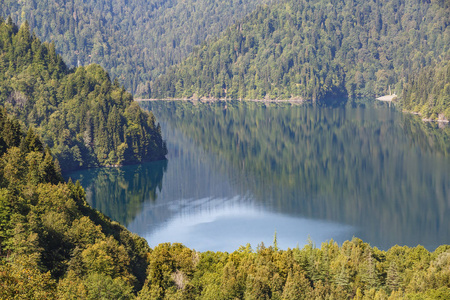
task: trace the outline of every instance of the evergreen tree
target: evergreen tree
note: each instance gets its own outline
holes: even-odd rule
[[[155,123],[155,119],[151,112],[143,112],[133,100],[132,96],[116,83],[112,84],[108,74],[100,66],[96,65],[69,70],[55,50],[55,44],[41,43],[35,36],[30,34],[27,21],[17,30],[13,24],[0,22],[0,58],[2,75],[0,79],[0,104],[19,119],[29,128],[27,135],[20,146],[23,152],[44,152],[44,143],[49,146],[64,170],[71,170],[83,167],[93,167],[101,165],[113,165],[163,159],[167,152],[160,130]],[[7,145],[18,142],[17,133],[20,127],[16,119],[15,123],[6,122],[5,133],[0,141],[0,151]]]

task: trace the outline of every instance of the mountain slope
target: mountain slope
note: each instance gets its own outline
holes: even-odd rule
[[[202,254],[178,244],[164,243],[151,250],[143,238],[136,236],[120,225],[93,209],[86,203],[84,189],[77,183],[63,183],[56,163],[49,151],[42,149],[42,143],[31,129],[27,134],[21,130],[19,122],[0,108],[0,299],[234,299],[294,299],[300,295],[307,299],[319,298],[348,299],[356,296],[361,299],[442,299],[448,299],[450,295],[449,283],[450,247],[444,244],[431,253],[420,245],[415,248],[395,246],[384,252],[356,238],[339,245],[332,241],[324,243],[317,249],[311,242],[302,249],[297,248],[284,250],[278,249],[276,235],[273,246],[267,247],[262,244],[254,250],[248,245],[232,253],[207,251]]]
[[[161,136],[159,125],[156,125],[153,114],[142,111],[129,93],[115,81],[111,82],[108,74],[98,65],[93,64],[86,67],[69,70],[55,50],[54,44],[41,43],[35,35],[30,35],[28,23],[24,23],[19,29],[10,21],[6,22],[0,21],[0,103],[28,127],[35,127],[43,142],[51,148],[64,170],[103,165],[130,163],[151,160],[163,159],[167,151]]]
[[[425,67],[419,72],[410,77],[404,88],[403,95],[403,108],[409,111],[418,112],[427,118],[436,119],[444,117],[450,120],[450,61],[448,61],[439,65],[433,65]]]
[[[5,108],[0,108],[0,274],[0,299],[69,299],[75,291],[91,295],[91,299],[100,297],[93,295],[108,292],[111,298],[129,299],[133,296],[132,292],[140,289],[143,285],[146,277],[147,255],[150,249],[144,239],[132,234],[122,226],[91,208],[86,202],[83,188],[77,183],[64,183],[56,162],[48,150],[43,148],[42,143],[32,130],[25,134],[17,120],[6,113]],[[55,283],[59,283],[58,290]]]
[[[21,23],[28,19],[31,28],[41,39],[55,42],[56,49],[62,56],[69,66],[86,65],[90,63],[99,63],[111,74],[112,78],[118,78],[120,83],[124,84],[127,90],[139,94],[145,94],[148,90],[148,81],[160,74],[169,66],[180,61],[191,52],[193,47],[206,39],[217,35],[228,26],[253,11],[258,4],[267,2],[271,0],[239,0],[229,1],[207,0],[131,0],[127,1],[117,0],[112,1],[98,0],[79,0],[65,1],[59,0],[37,1],[14,1],[0,0],[0,16],[6,17],[11,16],[14,22]]]
[[[283,99],[296,98],[315,100],[338,96],[373,96],[387,93],[389,84],[398,94],[410,74],[414,74],[424,66],[449,60],[450,54],[450,31],[449,27],[450,9],[446,2],[428,1],[371,1],[355,0],[303,1],[286,1],[281,4],[260,8],[240,22],[232,26],[219,38],[197,49],[186,60],[155,80],[152,86],[152,98],[179,97],[206,97],[240,99],[271,98]]]

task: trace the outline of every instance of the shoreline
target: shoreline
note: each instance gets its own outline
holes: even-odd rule
[[[424,122],[431,123],[436,123],[441,124],[448,125],[450,122],[449,120],[445,118],[443,114],[439,114],[438,119],[424,118],[422,118],[420,119]],[[421,117],[422,117],[422,114],[418,112],[410,111],[406,110],[402,110],[403,113],[406,113]]]
[[[174,101],[189,102],[198,103],[196,102],[205,103],[211,103],[223,101],[224,102],[232,101],[249,102],[262,103],[266,104],[277,103],[303,104],[310,102],[310,100],[306,100],[302,98],[284,99],[240,99],[218,98],[167,98],[159,99],[153,98],[147,99],[135,98],[134,101],[139,102],[151,102],[162,101],[169,102]],[[443,116],[441,113],[438,118],[439,119],[421,118],[422,122],[433,123],[437,123],[440,125],[449,125],[450,121]],[[412,114],[417,116],[422,117],[422,113],[406,110],[402,110],[402,113]],[[384,102],[392,102],[390,101],[381,101]]]
[[[86,167],[77,168],[72,170],[63,170],[62,169],[61,174],[65,180],[66,180],[65,176],[71,173],[87,170],[94,169],[107,168],[114,169],[129,166],[136,165],[140,165],[146,163],[164,161],[168,161],[167,157],[164,157],[164,158],[152,160],[145,160],[140,162],[136,162],[117,164],[101,165]]]
[[[290,103],[303,104],[309,101],[301,98],[287,99],[238,99],[216,98],[197,98],[199,99],[191,98],[178,98],[148,99],[142,99],[138,98],[133,101],[140,102],[146,102],[165,101],[169,102],[170,101],[175,101],[198,102],[202,102],[207,103],[225,101],[223,102],[232,101],[252,102],[261,103]]]

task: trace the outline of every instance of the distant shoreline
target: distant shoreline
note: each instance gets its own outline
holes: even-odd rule
[[[175,101],[198,102],[203,102],[208,103],[206,102],[233,101],[251,102],[268,103],[292,103],[299,104],[308,102],[308,101],[301,98],[289,99],[284,100],[270,99],[237,99],[215,98],[201,98],[197,99],[191,98],[175,98],[153,99],[142,99],[136,98],[138,99],[134,99],[134,101],[139,102],[143,102],[166,101]]]
[[[224,102],[231,101],[252,102],[269,104],[270,103],[280,103],[303,104],[311,101],[300,98],[286,99],[238,99],[216,98],[172,98],[154,99],[156,98],[147,99],[135,98],[134,101],[139,102],[147,102],[164,101],[168,102],[173,101],[195,102],[206,103],[210,103],[222,101]],[[448,124],[450,123],[441,113],[438,119],[434,119],[422,118],[422,122],[435,122],[439,124]],[[402,110],[402,112],[422,117],[421,113],[406,110]],[[392,102],[390,101],[386,101],[380,100],[383,102]]]
[[[449,120],[444,117],[444,114],[439,114],[438,118],[436,119],[427,118],[423,118],[421,113],[413,111],[403,110],[401,111],[404,113],[406,113],[414,115],[421,117],[423,122],[435,122],[439,124],[449,124],[450,122]]]

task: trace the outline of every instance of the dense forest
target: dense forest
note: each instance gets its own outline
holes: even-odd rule
[[[403,108],[407,110],[420,113],[424,116],[433,119],[441,119],[445,117],[450,120],[450,60],[446,64],[427,66],[415,75],[410,77],[404,88],[403,95]]]
[[[223,30],[255,9],[258,4],[271,2],[268,0],[238,0],[228,1],[206,0],[186,0],[182,1],[172,0],[131,0],[127,1],[119,0],[110,1],[100,0],[80,0],[18,1],[0,0],[0,16],[7,17],[12,16],[13,21],[20,24],[28,20],[31,28],[41,40],[54,41],[56,49],[70,67],[95,63],[99,64],[106,69],[113,79],[118,78],[120,83],[125,85],[126,89],[134,94],[147,96],[150,80],[164,72],[167,67],[181,61],[194,47],[205,40],[218,35]]]
[[[421,246],[413,248],[396,246],[386,251],[381,251],[355,238],[340,245],[331,241],[318,248],[311,242],[302,249],[297,248],[284,250],[278,249],[276,234],[272,246],[268,247],[261,244],[254,250],[248,245],[233,252],[197,252],[178,244],[162,244],[151,250],[145,241],[93,209],[86,203],[84,189],[77,183],[63,183],[55,160],[32,131],[25,134],[17,120],[10,116],[2,109],[0,113],[0,209],[0,298],[5,299],[263,299],[415,299],[445,299],[450,297],[450,246],[441,246],[431,253]]]
[[[399,91],[406,85],[406,108],[416,106],[425,114],[437,115],[448,102],[448,69],[444,64],[448,59],[449,33],[447,28],[449,7],[447,1],[387,2],[360,2],[347,0],[331,2],[288,1],[269,7],[263,6],[209,45],[204,44],[183,64],[157,80],[151,88],[145,83],[169,64],[180,60],[197,43],[221,30],[220,12],[229,8],[230,15],[254,7],[241,1],[226,1],[220,6],[211,1],[199,7],[193,2],[140,2],[122,1],[119,6],[104,2],[73,1],[66,3],[30,1],[1,1],[1,9],[23,22],[19,29],[10,18],[0,23],[0,299],[406,299],[450,299],[450,246],[444,244],[431,252],[423,247],[394,246],[384,252],[356,238],[339,245],[332,240],[317,247],[311,241],[304,248],[278,249],[276,234],[272,245],[244,246],[233,252],[198,252],[178,244],[163,244],[151,249],[145,240],[88,205],[84,188],[77,182],[64,182],[61,171],[83,167],[124,164],[164,158],[167,150],[153,113],[143,111],[128,92],[99,65],[89,61],[114,64],[115,59],[124,57],[121,68],[111,67],[114,77],[124,79],[130,88],[160,97],[292,98],[297,97],[317,100],[332,96],[357,96],[384,93],[390,83]],[[320,138],[323,128],[310,120],[316,117],[322,120],[328,116],[294,115],[291,119],[309,134],[304,141],[311,142],[311,135]],[[262,131],[270,129],[269,140],[287,136],[299,142],[301,136],[270,126],[261,107],[254,116]],[[339,173],[339,151],[369,150],[377,141],[345,150],[337,136],[328,136],[331,140],[323,146],[340,149],[329,161],[332,170]],[[29,18],[40,35],[65,41],[57,46],[74,63],[83,58],[82,67],[68,68],[54,43],[41,43],[24,18]],[[438,143],[437,151],[443,156],[448,156],[448,136],[446,131],[428,140],[411,140],[413,147],[427,147],[429,141]],[[235,130],[226,115],[232,116],[232,106],[213,109],[214,122],[223,122],[219,130]],[[157,41],[177,15],[158,14],[160,7],[175,8],[185,13],[172,33]],[[147,19],[144,3],[161,24],[159,33],[146,27],[140,31],[134,30],[139,20]],[[153,39],[141,33],[155,35],[151,50],[133,48],[121,29],[134,33],[140,42]],[[208,134],[195,113],[179,111],[175,122],[190,122]],[[234,138],[246,144],[246,134],[258,134],[256,126],[241,126]],[[309,174],[319,183],[321,167],[305,165],[299,183]],[[236,140],[214,136],[207,146],[236,146]],[[277,162],[259,144],[254,159]],[[370,120],[366,128],[345,124],[351,132],[361,134],[371,129]],[[155,191],[165,166],[163,162],[149,191]],[[324,126],[341,125],[336,111]],[[184,24],[190,17],[196,19],[199,32]],[[421,194],[420,187],[406,182],[405,188]],[[141,56],[150,61],[147,69],[139,69]],[[239,161],[243,153],[236,151],[226,159]],[[404,131],[422,130],[405,121]],[[130,194],[129,201],[141,203],[140,194]],[[444,179],[439,178],[431,183],[446,188]],[[380,161],[392,153],[381,148]],[[312,148],[305,150],[304,157],[316,154]],[[436,81],[436,89],[424,87],[431,81]],[[123,14],[140,18],[114,19]],[[117,31],[116,39],[106,33]],[[117,213],[125,221],[130,216]],[[179,50],[165,50],[183,45]],[[135,77],[127,76],[138,69]],[[376,138],[384,138],[381,130]],[[285,144],[287,151],[296,151]],[[356,160],[345,163],[365,163]]]
[[[84,1],[64,1],[52,0],[43,2],[27,1],[0,1],[0,14],[19,23],[27,21],[38,37],[54,41],[56,51],[61,54],[70,67],[95,63],[100,64],[129,91],[141,97],[164,98],[197,98],[260,99],[264,98],[281,99],[296,98],[316,100],[332,97],[378,96],[387,93],[389,85],[399,95],[407,110],[419,112],[427,118],[435,119],[440,115],[450,119],[448,108],[449,90],[424,81],[433,70],[449,62],[450,33],[448,28],[450,11],[450,4],[444,0],[422,1],[390,0],[386,1],[339,0],[327,1],[258,0],[240,1],[191,0],[113,1],[94,0]],[[414,84],[414,93],[403,90]],[[191,53],[187,61],[182,60]]]
[[[63,171],[84,167],[124,164],[164,158],[167,151],[161,136],[161,130],[152,113],[142,111],[129,93],[115,80],[111,81],[107,72],[98,65],[94,64],[70,70],[56,52],[54,44],[42,43],[34,34],[30,34],[28,22],[23,23],[18,29],[10,19],[6,22],[0,19],[0,104],[27,126],[35,129],[44,144],[49,146],[59,162]]]
[[[438,65],[448,62],[450,55],[450,31],[448,27],[450,12],[449,2],[437,1],[365,1],[359,0],[305,1],[282,1],[279,5],[261,6],[254,12],[226,30],[220,37],[198,48],[183,62],[173,67],[164,75],[156,79],[152,85],[151,96],[155,98],[182,98],[275,99],[300,98],[310,100],[317,100],[338,96],[353,97],[382,95],[387,93],[389,85],[399,95],[410,75],[417,73],[425,66]]]
[[[78,296],[88,295],[90,299],[99,299],[103,295],[107,295],[109,299],[118,299],[141,288],[145,280],[147,264],[147,256],[150,250],[144,239],[132,234],[122,226],[89,207],[85,200],[85,193],[81,186],[72,182],[64,183],[58,165],[50,153],[33,131],[23,132],[17,119],[8,116],[4,108],[0,108],[0,115],[0,262],[0,299],[73,299],[76,290]]]

